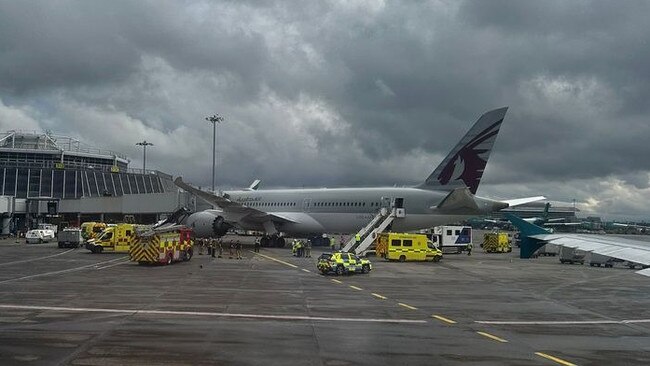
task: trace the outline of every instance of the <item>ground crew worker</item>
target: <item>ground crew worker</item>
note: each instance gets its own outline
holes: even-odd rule
[[[297,243],[297,257],[303,257],[303,244],[301,240],[298,240]]]
[[[332,252],[334,252],[336,249],[336,242],[334,238],[332,236],[330,239],[330,247]]]
[[[259,253],[260,247],[260,241],[258,237],[256,237],[254,244],[254,252]]]
[[[230,240],[229,245],[229,259],[231,259],[233,258],[234,250],[234,241],[232,240]]]
[[[470,243],[472,242],[468,243],[467,248],[467,255],[470,256],[471,256],[472,248],[472,243]]]
[[[242,245],[239,239],[236,243],[235,246],[237,259],[243,259],[241,253],[242,255]]]
[[[306,244],[305,245],[305,257],[310,258],[311,258],[311,251],[312,245],[311,240],[307,240]]]
[[[218,258],[222,258],[223,250],[223,243],[222,239],[219,239],[217,244],[218,248]]]
[[[361,240],[361,236],[358,232],[356,235],[355,233],[355,241],[357,245],[360,244]]]
[[[211,237],[210,243],[211,253],[211,257],[214,258],[216,257],[216,239],[212,238]]]
[[[199,247],[199,255],[203,255],[204,245],[204,239],[198,239],[197,243]]]
[[[345,243],[343,235],[341,235],[339,239],[339,250],[342,250],[345,245]]]

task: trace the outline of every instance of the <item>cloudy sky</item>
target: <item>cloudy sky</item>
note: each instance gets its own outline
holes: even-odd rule
[[[134,144],[145,139],[156,145],[148,150],[147,165],[207,187],[211,181],[212,129],[204,117],[217,113],[226,118],[217,133],[217,183],[221,188],[246,186],[259,177],[265,187],[294,187],[406,185],[422,182],[483,111],[503,106],[510,107],[478,194],[501,199],[542,194],[559,201],[577,200],[585,213],[596,213],[608,218],[650,219],[650,1],[396,1],[362,0],[320,1],[28,1],[4,0],[0,2],[0,129],[50,130],[128,154],[134,168],[142,165],[141,151]]]

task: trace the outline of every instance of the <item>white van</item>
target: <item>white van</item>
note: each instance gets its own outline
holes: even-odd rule
[[[25,237],[26,239],[26,243],[39,243],[48,242],[55,238],[55,234],[53,230],[37,229],[33,229],[35,230],[30,230],[26,233]]]

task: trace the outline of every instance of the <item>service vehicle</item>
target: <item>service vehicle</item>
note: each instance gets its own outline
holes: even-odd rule
[[[585,251],[579,249],[571,248],[563,246],[560,246],[560,257],[559,259],[562,264],[567,263],[572,264],[576,263],[580,264],[584,264],[586,253]]]
[[[557,256],[559,253],[559,246],[555,244],[548,243],[544,245],[536,252],[537,257],[538,256]]]
[[[436,247],[434,243],[424,234],[396,233],[388,232],[379,234],[376,239],[376,255],[387,260],[397,260],[401,262],[408,261],[432,261],[436,262],[443,258],[442,251]]]
[[[468,245],[472,242],[472,230],[471,226],[448,226],[442,226],[434,227],[431,237],[432,242],[443,251],[460,253],[466,250]]]
[[[138,227],[135,231],[135,240],[131,245],[129,251],[130,260],[142,264],[169,264],[180,261],[189,261],[193,255],[193,250],[192,229],[180,225],[170,227],[155,229],[148,227]]]
[[[54,231],[51,230],[39,229],[28,230],[25,236],[26,242],[27,244],[34,243],[46,243],[55,238]]]
[[[123,253],[128,253],[131,245],[135,239],[135,231],[136,225],[132,224],[122,224],[108,227],[96,238],[87,240],[84,247],[94,253],[110,252]]]
[[[589,252],[587,258],[588,256],[588,262],[591,267],[596,266],[600,267],[603,266],[607,268],[609,268],[613,267],[616,261],[615,259],[609,256],[607,256],[591,252]]]
[[[508,234],[504,232],[487,232],[489,233],[484,233],[484,237],[481,246],[485,252],[490,253],[508,253],[512,251],[512,248]]]
[[[57,238],[59,248],[69,247],[78,248],[83,244],[84,240],[82,234],[81,228],[69,227],[59,231]]]
[[[98,236],[103,232],[103,230],[107,228],[107,224],[99,222],[85,222],[81,224],[82,235],[85,240],[95,239]]]
[[[54,232],[55,236],[58,234],[58,225],[45,223],[40,223],[39,225],[38,223],[37,229],[48,230],[50,230]]]
[[[363,258],[351,253],[343,252],[336,252],[332,253],[324,253],[318,258],[317,267],[320,272],[324,275],[331,273],[339,275],[355,273],[369,273],[372,269],[372,264],[367,258]]]

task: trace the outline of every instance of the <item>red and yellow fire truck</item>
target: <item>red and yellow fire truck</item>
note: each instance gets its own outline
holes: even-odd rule
[[[155,229],[146,229],[136,232],[136,238],[135,243],[131,244],[129,252],[131,261],[137,262],[140,264],[169,264],[179,261],[186,261],[190,260],[193,254],[193,240],[191,239],[192,229],[186,227],[181,225],[176,225],[171,227]]]

